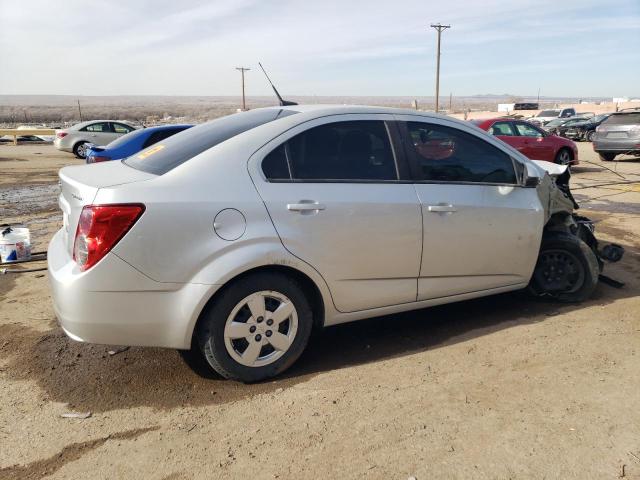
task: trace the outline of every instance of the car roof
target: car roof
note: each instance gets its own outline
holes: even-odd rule
[[[134,127],[136,126],[131,123],[131,122],[124,120],[102,119],[98,119],[94,120],[86,121],[75,124],[71,127],[69,128],[82,128],[89,125],[96,123],[112,122],[116,123],[120,123]]]

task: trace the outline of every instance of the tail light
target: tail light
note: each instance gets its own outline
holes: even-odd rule
[[[61,139],[68,135],[68,133],[66,132],[57,132],[56,135],[57,138]]]
[[[92,205],[84,206],[80,215],[74,243],[73,256],[81,271],[86,271],[103,258],[131,228],[141,216],[145,209],[143,204],[115,204],[113,205]]]
[[[92,157],[94,163],[100,162],[107,161],[111,160],[111,157],[105,156],[96,156]]]

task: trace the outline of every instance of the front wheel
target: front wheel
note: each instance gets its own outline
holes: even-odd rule
[[[590,297],[597,285],[600,269],[596,255],[586,243],[576,236],[562,232],[552,232],[546,234],[543,238],[538,260],[528,288],[531,294],[541,297],[548,297],[563,302],[571,303],[584,301]]]
[[[570,152],[565,148],[562,148],[557,154],[555,159],[555,163],[562,165],[569,165],[572,160],[572,156]]]
[[[585,140],[589,142],[592,142],[595,135],[595,131],[594,130],[590,130],[592,131],[587,132],[585,136]]]
[[[278,375],[291,366],[299,357],[307,345],[312,329],[312,310],[303,288],[293,279],[278,273],[258,273],[243,278],[229,285],[212,303],[205,312],[196,332],[199,348],[210,367],[223,377],[248,382],[255,382]]]

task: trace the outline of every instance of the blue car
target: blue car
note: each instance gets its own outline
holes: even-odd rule
[[[193,126],[194,125],[164,125],[135,130],[116,139],[105,146],[99,146],[92,144],[87,144],[86,155],[86,164],[126,158],[156,143]]]

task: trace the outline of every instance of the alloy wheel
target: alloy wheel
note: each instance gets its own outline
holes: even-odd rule
[[[242,299],[233,309],[226,320],[224,331],[224,341],[227,352],[234,360],[242,365],[250,367],[261,367],[271,364],[283,356],[290,348],[295,338],[298,328],[298,315],[294,304],[289,298],[279,292],[271,291],[258,291]]]

